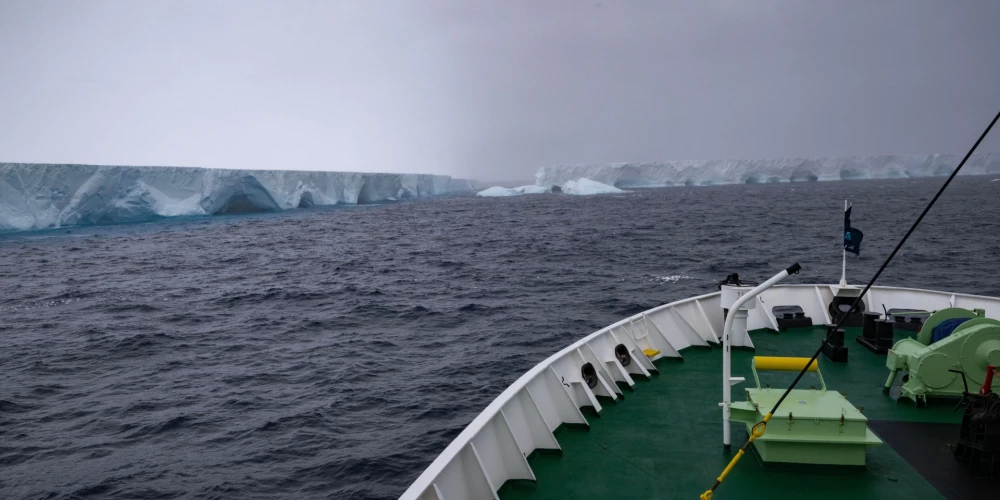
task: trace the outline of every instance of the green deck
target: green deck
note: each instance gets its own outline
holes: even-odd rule
[[[697,499],[714,481],[746,437],[745,425],[733,421],[733,453],[724,450],[721,443],[721,410],[716,403],[721,400],[721,348],[692,348],[683,352],[683,362],[668,359],[656,362],[660,373],[649,380],[637,380],[634,393],[626,390],[624,401],[606,404],[599,418],[588,414],[590,428],[559,428],[557,434],[563,453],[536,453],[528,458],[538,482],[509,482],[500,490],[501,499],[602,498]],[[886,443],[867,451],[867,465],[863,468],[833,468],[826,466],[763,465],[753,453],[745,456],[715,493],[716,500],[743,499],[932,499],[945,498]],[[841,392],[871,420],[959,423],[961,412],[953,412],[954,402],[933,401],[924,409],[905,401],[896,402],[881,391],[886,377],[885,357],[869,352],[853,341],[861,329],[847,329],[845,343],[849,348],[850,362],[837,365],[820,356],[820,367],[829,389]],[[826,330],[822,327],[779,333],[763,330],[751,332],[757,355],[808,356],[816,350]],[[754,352],[739,350],[733,352],[733,376],[745,376],[748,381],[733,387],[733,400],[743,400],[743,389],[754,385],[749,363]],[[772,387],[787,387],[794,373],[762,373],[762,385],[771,381]],[[814,375],[806,374],[801,389],[818,383]],[[770,425],[782,425],[780,409]],[[908,335],[897,332],[897,340]]]

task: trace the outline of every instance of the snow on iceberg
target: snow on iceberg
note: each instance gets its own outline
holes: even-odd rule
[[[267,170],[231,170],[181,167],[150,167],[0,163],[0,230],[25,230],[76,225],[126,222],[169,216],[258,212],[341,204],[361,204],[452,193],[473,191],[471,181],[439,175]]]
[[[563,193],[573,195],[594,195],[601,194],[624,193],[624,190],[586,178],[581,178],[578,180],[571,180],[564,182],[561,188]]]
[[[482,191],[478,192],[476,196],[485,197],[501,197],[518,196],[524,194],[540,194],[549,193],[550,189],[544,186],[532,185],[526,185],[513,188],[506,188],[499,186],[494,186]]]
[[[624,163],[544,166],[536,173],[536,184],[543,186],[561,185],[571,180],[585,178],[622,188],[713,185],[718,184],[800,182],[839,180],[902,178],[948,176],[962,159],[959,155],[944,154],[927,155],[894,155],[851,157],[768,159],[750,160],[674,161],[658,163]],[[972,156],[962,170],[962,175],[979,175],[1000,173],[1000,153],[980,153]]]

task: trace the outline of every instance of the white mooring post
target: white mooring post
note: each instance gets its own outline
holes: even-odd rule
[[[723,418],[723,443],[725,448],[729,449],[731,445],[731,436],[730,421],[731,411],[730,407],[731,399],[731,385],[744,381],[742,377],[731,377],[731,358],[730,345],[734,322],[739,317],[741,321],[746,322],[747,312],[738,313],[744,305],[761,293],[790,275],[798,272],[801,267],[796,263],[772,277],[763,283],[745,293],[736,300],[729,309],[729,313],[726,318],[723,334],[723,402],[719,404],[722,408]],[[747,326],[743,324],[744,330]]]
[[[842,275],[839,286],[843,288],[847,287],[846,276],[846,249],[842,249]],[[845,200],[844,207],[845,214],[848,208],[848,202],[849,201]]]

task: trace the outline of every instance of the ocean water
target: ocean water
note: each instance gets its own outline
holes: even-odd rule
[[[543,195],[487,199],[465,196],[339,209],[308,209],[275,214],[178,219],[136,224],[0,235],[0,499],[153,499],[392,498],[399,495],[469,421],[520,374],[562,347],[600,327],[659,304],[716,290],[716,282],[731,272],[762,280],[797,261],[804,271],[790,282],[836,282],[840,274],[843,199],[854,202],[853,223],[865,232],[861,257],[849,256],[849,282],[866,282],[944,180],[935,179],[668,188],[594,197]],[[1000,184],[989,177],[957,178],[879,283],[1000,296]]]

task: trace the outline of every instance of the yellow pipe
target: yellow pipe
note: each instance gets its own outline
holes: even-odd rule
[[[739,450],[717,479],[715,485],[710,489],[701,494],[699,500],[711,500],[715,488],[721,483],[736,464],[745,453],[745,449],[757,438],[763,435],[766,429],[766,425],[772,416],[771,412],[764,415],[762,421],[753,426],[747,444]],[[775,359],[805,359],[800,366],[804,365],[808,358],[772,358]]]
[[[744,454],[744,449],[739,449],[736,455],[722,472],[717,479],[721,483],[736,464]]]
[[[804,366],[810,362],[810,358],[795,357],[754,356],[754,365],[757,370],[776,371],[801,371]],[[818,371],[818,361],[813,359],[807,371],[813,372]]]

